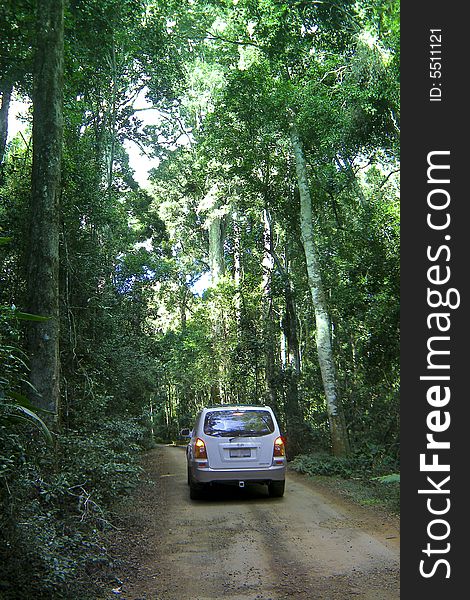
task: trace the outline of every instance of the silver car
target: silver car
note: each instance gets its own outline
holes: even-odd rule
[[[205,487],[213,483],[231,483],[243,488],[246,482],[267,484],[270,497],[283,497],[285,486],[286,460],[284,443],[273,410],[266,406],[223,406],[204,408],[198,413],[193,430],[183,429],[181,435],[190,438],[187,448],[188,483],[190,487],[190,499],[198,499]]]

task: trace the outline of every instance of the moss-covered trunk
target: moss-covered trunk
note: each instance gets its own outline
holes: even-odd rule
[[[60,395],[59,375],[59,208],[62,150],[63,119],[62,114],[63,64],[63,0],[41,0],[37,5],[37,42],[33,76],[33,150],[32,189],[30,219],[30,244],[28,262],[28,283],[29,309],[32,313],[48,317],[48,321],[32,324],[28,333],[28,347],[30,358],[30,379],[37,391],[35,400],[38,405],[57,415]]]
[[[314,234],[312,218],[312,203],[307,174],[307,168],[301,138],[294,123],[291,127],[291,139],[295,159],[297,178],[300,196],[300,219],[302,242],[306,259],[308,282],[314,307],[316,324],[316,342],[319,362],[325,395],[330,427],[333,453],[338,456],[346,455],[349,451],[349,444],[344,415],[337,390],[336,373],[332,349],[330,320],[321,277],[320,267],[314,240]]]

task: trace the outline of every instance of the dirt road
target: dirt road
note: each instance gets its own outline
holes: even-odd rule
[[[395,600],[399,598],[399,535],[394,522],[371,511],[350,504],[325,491],[319,492],[314,483],[299,475],[289,472],[284,499],[268,498],[265,486],[252,485],[241,490],[235,487],[215,489],[202,501],[190,501],[187,484],[184,449],[161,446],[147,455],[146,462],[147,479],[124,510],[123,528],[114,538],[113,549],[118,566],[116,573],[121,581],[107,597],[131,600],[280,600],[288,598],[296,600]]]

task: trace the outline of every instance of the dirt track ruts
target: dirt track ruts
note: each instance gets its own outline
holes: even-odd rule
[[[134,497],[122,510],[123,525],[112,541],[117,566],[116,574],[123,583],[105,598],[122,598],[127,600],[281,600],[288,598],[298,600],[395,600],[399,598],[399,535],[396,522],[374,511],[351,504],[328,492],[317,490],[314,482],[294,473],[288,473],[285,496],[281,499],[269,498],[265,486],[214,488],[204,500],[191,502],[187,485],[184,448],[161,446],[146,455],[146,474]]]

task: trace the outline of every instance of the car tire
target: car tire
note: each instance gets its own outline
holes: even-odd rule
[[[193,500],[198,500],[202,498],[203,494],[203,485],[201,484],[196,483],[191,476],[190,470],[188,468],[188,477],[190,492],[190,499]]]
[[[273,481],[268,484],[268,488],[269,496],[272,497],[281,497],[284,495],[285,487],[285,480],[281,480],[283,481]]]

